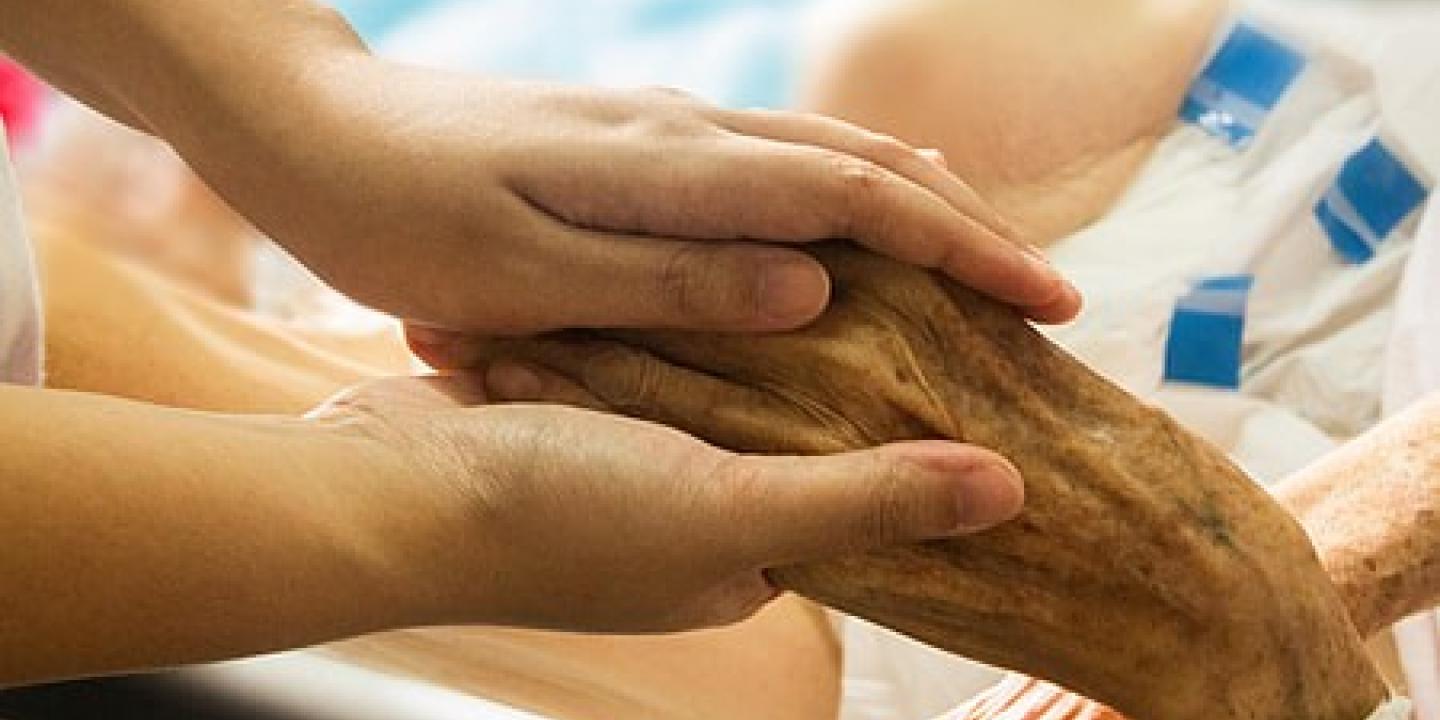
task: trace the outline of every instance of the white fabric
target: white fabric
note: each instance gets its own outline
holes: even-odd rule
[[[1002,678],[999,671],[939,651],[867,622],[835,613],[833,617],[844,650],[841,713],[841,720],[926,720],[961,705]]]
[[[41,377],[41,327],[31,251],[26,237],[15,179],[4,141],[3,125],[0,125],[0,383],[37,385]]]
[[[1408,18],[1388,25],[1384,44],[1369,23],[1352,34],[1333,31],[1326,20],[1263,7],[1249,13],[1265,29],[1305,49],[1311,61],[1246,151],[1237,151],[1191,126],[1179,125],[1163,142],[1139,178],[1107,217],[1053,247],[1053,260],[1086,294],[1087,306],[1078,322],[1048,331],[1052,338],[1115,382],[1161,406],[1226,451],[1262,483],[1273,483],[1380,420],[1384,359],[1392,330],[1394,296],[1411,252],[1416,219],[1412,217],[1385,242],[1374,260],[1358,267],[1341,263],[1311,213],[1349,155],[1377,135],[1430,187],[1440,170],[1440,136],[1433,123],[1440,114],[1440,64],[1430,36]],[[996,678],[995,671],[941,654],[912,650],[908,642],[870,624],[842,622],[846,651],[843,720],[932,717],[968,698],[974,688]],[[1242,387],[1239,393],[1163,385],[1164,350],[1174,305],[1198,277],[1232,273],[1256,274],[1243,350]],[[1429,343],[1440,343],[1440,304],[1431,304]],[[1398,29],[1412,27],[1431,51],[1417,53]],[[1404,717],[1403,706],[1390,706],[1375,718]],[[1440,352],[1430,371],[1440,380]],[[1440,278],[1440,261],[1427,277]]]
[[[1383,705],[1374,712],[1367,720],[1408,720],[1411,716],[1412,706],[1410,702],[1404,699],[1397,699]]]
[[[1311,61],[1246,151],[1238,152],[1193,127],[1182,126],[1165,139],[1145,171],[1109,216],[1058,245],[1055,260],[1086,292],[1088,307],[1079,322],[1053,331],[1052,337],[1129,390],[1156,402],[1230,452],[1258,479],[1267,483],[1299,468],[1340,440],[1358,434],[1379,419],[1382,357],[1388,340],[1393,296],[1410,250],[1413,218],[1396,231],[1371,262],[1359,266],[1341,263],[1313,216],[1314,207],[1350,154],[1378,135],[1429,183],[1440,159],[1411,151],[1408,138],[1382,109],[1373,66],[1339,45],[1320,41],[1300,27],[1262,15],[1264,29],[1287,36],[1307,50]],[[1247,316],[1240,394],[1162,385],[1164,348],[1175,303],[1199,276],[1250,273],[1257,277]]]

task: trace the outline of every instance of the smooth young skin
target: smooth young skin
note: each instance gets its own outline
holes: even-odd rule
[[[962,281],[1026,309],[1038,319],[1065,320],[1079,309],[1075,292],[1019,241],[996,214],[966,185],[899,142],[837,121],[797,114],[721,111],[669,91],[606,91],[500,81],[402,66],[371,56],[339,17],[309,0],[107,0],[103,2],[0,0],[0,46],[97,108],[165,139],[229,202],[342,290],[364,302],[412,320],[463,330],[514,333],[573,326],[657,326],[744,330],[791,329],[819,316],[829,292],[823,269],[804,255],[750,242],[793,243],[845,236],[907,261],[945,269]]]
[[[0,433],[26,451],[0,455],[0,577],[6,578],[0,629],[0,686],[72,676],[169,666],[300,646],[379,630],[437,624],[474,623],[596,631],[654,632],[719,625],[746,618],[776,594],[760,574],[765,567],[885,544],[979,530],[1019,510],[1019,478],[985,452],[923,442],[822,459],[745,457],[723,452],[669,429],[566,408],[519,406],[465,407],[483,400],[473,379],[397,380],[345,395],[308,422],[276,418],[244,418],[170,410],[92,395],[0,387]]]
[[[719,720],[765,716],[768,720],[833,720],[837,712],[841,659],[834,632],[821,609],[787,594],[742,623],[704,631],[640,635],[575,633],[483,626],[429,628],[372,635],[324,648],[343,659],[566,720],[658,719]],[[316,347],[313,333],[297,336],[293,328],[230,310],[171,279],[118,258],[91,233],[115,232],[115,227],[69,214],[32,219],[45,294],[48,383],[52,386],[202,410],[267,414],[302,413],[358,382],[403,372],[410,364],[356,367],[377,355],[367,346],[363,353],[337,355],[330,342]],[[166,687],[198,681],[195,676],[179,672],[157,680]],[[75,212],[109,217],[104,208],[81,197]],[[270,708],[265,688],[248,688],[246,700]],[[206,668],[200,678],[229,677],[228,668]],[[273,691],[292,698],[284,678],[277,678]],[[403,346],[392,337],[391,349],[403,354]],[[77,692],[94,692],[84,684]]]
[[[0,622],[0,684],[154,667],[295,646],[390,627],[455,621],[601,630],[665,630],[732,622],[772,597],[759,569],[810,557],[979,529],[1007,519],[1018,509],[1021,487],[1012,467],[990,452],[948,444],[921,443],[826,459],[742,458],[657,427],[564,409],[386,406],[399,400],[354,398],[315,422],[184,413],[104,398],[9,388],[0,390],[0,577],[6,578]],[[374,59],[336,15],[304,0],[0,0],[0,46],[101,111],[168,141],[225,199],[336,285],[361,301],[433,326],[501,334],[575,325],[783,329],[814,319],[826,303],[828,280],[809,258],[747,240],[790,243],[845,235],[911,262],[938,267],[1045,320],[1073,317],[1080,301],[965,185],[908,147],[842,123],[793,114],[725,112],[664,92],[607,92],[511,83],[423,71]]]

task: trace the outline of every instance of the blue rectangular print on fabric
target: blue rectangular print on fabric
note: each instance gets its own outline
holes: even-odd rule
[[[1302,53],[1244,21],[1237,25],[1214,57],[1193,83],[1182,104],[1180,117],[1235,147],[1245,148],[1259,131],[1266,117],[1303,70],[1306,60]]]
[[[1243,337],[1248,298],[1253,285],[1253,276],[1247,275],[1209,277],[1202,281],[1187,295],[1180,299],[1173,317],[1166,348],[1164,374],[1165,381],[1224,389],[1238,389],[1240,385]]]
[[[1422,205],[1429,192],[1397,157],[1388,150],[1380,140],[1375,139],[1351,156],[1344,165],[1335,183],[1322,198],[1315,210],[1315,216],[1337,252],[1348,262],[1359,265],[1374,257],[1377,248],[1409,215]]]

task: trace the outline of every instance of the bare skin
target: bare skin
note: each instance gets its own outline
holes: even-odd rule
[[[688,429],[721,445],[749,452],[827,452],[905,438],[951,438],[989,444],[1016,458],[1026,477],[1027,509],[1014,521],[965,541],[919,545],[771,571],[778,584],[964,656],[1055,680],[1128,713],[1158,720],[1213,718],[1359,720],[1378,705],[1385,690],[1305,536],[1286,513],[1218,452],[1167,417],[1097,377],[1008,312],[923,273],[914,273],[843,245],[819,254],[836,277],[840,300],[821,321],[803,331],[733,343],[716,335],[647,333],[589,334],[472,346],[476,366],[499,360],[526,360],[576,378],[611,409]]]
[[[551,634],[509,630],[432,630],[377,636],[336,648],[344,657],[416,676],[560,718],[639,717],[767,717],[804,719],[833,717],[839,659],[832,635],[809,604],[788,596],[750,621],[726,630],[663,638],[636,638]],[[49,297],[77,308],[101,307],[108,313],[103,320],[51,306],[52,371],[72,387],[135,397],[181,398],[182,406],[241,409],[272,413],[313,405],[362,375],[353,369],[301,383],[291,380],[327,363],[295,362],[297,341],[274,327],[255,328],[239,314],[217,312],[194,314],[185,308],[200,301],[152,276],[51,232],[43,256]],[[1312,532],[1319,547],[1346,548],[1316,532],[1304,508],[1325,506],[1333,516],[1366,504],[1350,505],[1351,481],[1381,477],[1349,471],[1360,456],[1343,453],[1298,476],[1283,487],[1281,496]],[[984,707],[999,708],[1001,694],[1025,688],[1026,708],[1051,708],[1037,699],[1048,695],[1058,705],[1066,697],[1044,684],[1010,684],[992,694]],[[1342,582],[1343,598],[1356,616],[1374,615],[1354,599],[1365,597],[1368,576]],[[208,355],[262,358],[255,366],[203,359]],[[135,337],[166,338],[151,350],[133,347]],[[124,300],[106,305],[85,300],[85,292]],[[93,358],[115,353],[127,363],[95,363]],[[1347,565],[1334,563],[1321,551],[1332,576]],[[141,363],[155,372],[129,372],[129,362]],[[238,335],[226,326],[239,319],[245,331]],[[166,331],[168,317],[189,317]],[[572,399],[564,392],[549,399]]]
[[[554,717],[581,720],[760,717],[782,720],[816,720],[835,717],[839,693],[840,651],[821,609],[800,598],[786,595],[750,619],[727,628],[674,635],[638,636],[570,634],[494,628],[409,630],[358,639],[326,649],[348,660],[408,675]],[[349,386],[405,370],[362,364],[312,344],[284,326],[263,322],[119,258],[82,238],[97,225],[86,221],[72,228],[52,216],[39,235],[48,317],[48,366],[52,387],[109,394],[194,409],[267,414],[293,414],[307,411]],[[453,402],[445,397],[422,393],[424,385],[416,382],[414,391],[434,401]]]
[[[952,150],[952,157],[954,153],[955,155],[955,151]],[[1093,210],[1087,210],[1087,212],[1093,212]],[[1080,213],[1080,215],[1084,215],[1084,213]],[[1040,235],[1044,235],[1044,233],[1040,233]],[[1028,226],[1031,223],[1027,223]],[[1073,222],[1073,220],[1070,221]]]
[[[1440,604],[1440,532],[1434,519],[1440,500],[1440,396],[1431,396],[1286,480],[1276,490],[1277,499],[1303,524],[1361,636],[1374,636],[1402,619]],[[1015,675],[949,717],[955,720],[1120,720],[1121,716],[1111,709],[1048,684]]]
[[[668,91],[613,91],[524,83],[420,69],[373,57],[338,14],[311,0],[114,0],[37,5],[23,0],[0,1],[0,47],[101,112],[168,141],[225,200],[343,292],[407,319],[463,330],[516,333],[575,326],[705,327],[755,331],[792,328],[817,316],[829,295],[824,270],[802,254],[750,241],[801,244],[839,235],[868,238],[876,249],[930,267],[940,267],[1032,311],[1037,318],[1064,320],[1078,311],[1078,298],[1063,280],[1033,259],[962,180],[939,171],[912,148],[845,123],[813,116],[723,111]]]
[[[12,579],[0,623],[0,684],[147,668],[247,654],[397,627],[463,622],[594,631],[690,630],[740,621],[775,597],[762,569],[869,536],[881,544],[968,532],[1012,516],[1021,502],[1015,469],[992,452],[952,444],[920,443],[822,460],[742,457],[657,426],[555,408],[452,408],[447,411],[338,406],[323,421],[184,412],[113,398],[7,387],[0,408],[0,433],[15,450],[0,457],[0,527],[6,528],[0,574]],[[1014,239],[966,184],[902,144],[830,119],[721,111],[667,91],[619,92],[515,83],[421,70],[373,58],[339,16],[308,0],[115,0],[47,3],[0,0],[0,47],[103,113],[165,139],[230,204],[344,292],[409,319],[473,331],[518,332],[577,325],[778,330],[805,323],[826,307],[829,285],[822,266],[803,254],[753,241],[802,244],[841,234],[870,238],[877,250],[961,276],[1043,319],[1064,320],[1079,310],[1074,289]],[[929,501],[872,497],[840,468],[856,465]],[[536,516],[575,533],[538,545],[525,520]],[[794,514],[838,513],[826,533],[801,535]],[[757,479],[775,491],[773,502],[739,504]],[[198,598],[244,605],[221,624]],[[714,524],[685,545],[673,539],[703,526],[681,520],[692,512]],[[794,478],[813,471],[816,481],[803,499]],[[641,491],[672,506],[626,503]],[[619,524],[637,531],[621,538],[605,531]],[[346,502],[321,501],[344,486]],[[156,543],[177,533],[195,542]],[[559,498],[586,498],[583,511]],[[291,542],[315,552],[285,554]],[[232,563],[251,570],[221,577]]]
[[[1049,243],[1099,217],[1125,188],[1158,141],[1174,126],[1177,107],[1226,5],[1222,0],[1107,0],[1079,3],[1058,0],[908,0],[884,4],[860,23],[834,53],[818,60],[802,105],[900,138],[917,146],[940,149],[951,167],[1032,242]]]

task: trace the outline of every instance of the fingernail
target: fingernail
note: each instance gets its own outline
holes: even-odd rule
[[[1031,260],[1035,261],[1047,268],[1053,269],[1053,264],[1048,256],[1042,248],[1032,243],[1022,241],[1018,244],[1020,248]]]
[[[759,294],[761,310],[766,319],[788,326],[806,322],[815,318],[822,312],[828,299],[829,285],[828,277],[822,267],[814,261],[787,257],[769,265],[762,271],[759,281]]]
[[[1063,275],[1059,271],[1044,252],[1037,246],[1022,243],[1021,248],[1028,264],[1035,270],[1053,279],[1056,285],[1050,300],[1055,301],[1065,299],[1078,302],[1080,296],[1078,291],[1070,281]]]
[[[1067,303],[1069,306],[1078,308],[1084,305],[1084,299],[1078,288],[1072,283],[1067,280],[1065,282],[1065,291]]]
[[[1018,469],[1003,460],[972,467],[961,476],[962,484],[955,499],[959,507],[958,516],[960,525],[955,529],[959,533],[971,533],[987,529],[1012,519],[1020,510],[1023,503],[1024,485]]]
[[[927,160],[943,168],[948,168],[948,162],[943,152],[937,149],[928,148],[918,150],[919,154]]]
[[[451,333],[427,326],[417,325],[407,325],[405,331],[410,341],[416,344],[428,346],[438,346],[448,344],[453,336]]]
[[[486,386],[491,393],[501,399],[512,400],[525,400],[539,398],[543,390],[543,384],[538,374],[523,366],[512,363],[497,363],[486,372]]]

